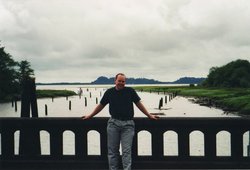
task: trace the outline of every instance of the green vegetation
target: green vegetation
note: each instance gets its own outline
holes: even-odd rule
[[[12,56],[8,53],[5,50],[5,48],[0,46],[0,98],[0,102],[4,102],[9,101],[14,97],[20,98],[22,89],[22,86],[25,81],[31,79],[31,76],[34,76],[34,71],[31,67],[30,63],[29,62],[25,60],[18,62],[13,60]],[[38,98],[51,97],[69,96],[76,95],[76,93],[72,91],[64,90],[37,90],[37,96]]]
[[[250,88],[250,65],[249,61],[245,60],[239,60],[241,59],[234,61],[233,61],[221,67],[212,67],[207,78],[204,82],[203,85],[207,87],[227,87],[240,88],[238,87],[246,88]]]
[[[142,86],[140,87],[134,87],[136,90],[141,91],[162,92],[166,91],[165,92],[169,93],[178,92],[178,95],[185,96],[189,96],[196,97],[200,100],[210,102],[214,105],[228,111],[237,111],[239,114],[250,115],[250,88],[212,88],[197,86],[199,87],[178,86],[171,86],[173,87],[165,86]]]
[[[21,92],[21,87],[24,80],[29,79],[31,75],[34,75],[34,71],[30,67],[30,63],[26,60],[19,62],[14,61],[11,55],[5,52],[5,48],[0,46],[0,95],[0,102],[8,101],[12,99],[15,96],[20,96]]]
[[[18,80],[18,76],[16,68],[18,64],[18,63],[13,60],[11,55],[5,52],[4,47],[0,47],[0,87],[0,101],[6,100],[6,99],[10,98],[10,94],[14,94],[20,92],[20,90]]]
[[[72,96],[77,94],[73,91],[65,90],[36,90],[37,98],[41,98],[52,97],[59,97]]]
[[[34,76],[34,71],[35,70],[31,69],[31,66],[29,62],[25,60],[24,60],[19,63],[18,64],[19,67],[18,72],[19,81],[22,85],[23,81],[24,81],[31,78],[31,76]]]
[[[188,88],[187,86],[183,87],[178,86],[168,87],[156,86],[152,87],[136,87],[137,90],[141,90],[155,92],[166,92],[170,93],[174,92],[178,92],[179,95],[186,96],[190,96],[197,97],[201,103],[207,102],[208,105],[213,105],[221,108],[228,111],[236,111],[240,114],[250,115],[250,62],[246,60],[242,60],[238,59],[240,60],[233,61],[221,67],[213,67],[211,68],[208,76],[201,86],[194,86],[192,83]]]

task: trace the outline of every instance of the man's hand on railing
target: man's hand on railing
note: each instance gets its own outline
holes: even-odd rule
[[[89,115],[84,115],[86,116],[82,116],[81,119],[86,120],[91,118],[91,116]]]
[[[154,120],[158,120],[160,117],[156,115],[154,115],[150,113],[148,117],[150,118],[148,119]]]

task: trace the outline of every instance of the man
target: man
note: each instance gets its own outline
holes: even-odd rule
[[[125,87],[126,79],[125,75],[122,73],[118,73],[115,78],[115,86],[107,90],[101,100],[99,105],[94,109],[92,113],[86,116],[83,116],[83,119],[87,119],[91,118],[97,114],[109,103],[109,110],[111,117],[108,122],[107,128],[108,146],[108,154],[109,166],[110,170],[118,170],[119,150],[120,142],[122,147],[122,161],[124,170],[131,170],[132,159],[131,158],[131,152],[132,144],[134,133],[134,123],[133,119],[134,115],[133,103],[149,118],[156,121],[159,117],[149,113],[141,102],[139,97],[133,88]]]

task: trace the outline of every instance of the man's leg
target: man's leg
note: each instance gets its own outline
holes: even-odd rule
[[[123,169],[126,170],[131,170],[132,160],[132,156],[131,158],[132,152],[132,146],[134,134],[134,121],[132,120],[125,122],[121,133],[121,137],[122,153],[122,157]]]
[[[115,123],[116,120],[112,119],[111,118],[108,122],[107,129],[107,134],[108,142],[107,140],[108,146],[108,153],[109,169],[112,170],[118,170],[119,163],[119,159],[120,153],[119,154],[120,139],[120,135],[119,128]]]

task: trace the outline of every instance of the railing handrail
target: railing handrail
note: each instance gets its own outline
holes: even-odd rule
[[[188,168],[193,167],[202,168],[250,168],[250,158],[243,156],[243,135],[250,130],[250,119],[239,117],[209,117],[205,118],[195,117],[170,117],[166,118],[161,118],[156,121],[150,120],[146,118],[134,118],[136,126],[133,147],[133,154],[134,168],[153,168],[157,169],[166,168]],[[33,163],[44,162],[51,163],[60,162],[63,166],[63,161],[71,161],[85,169],[91,168],[95,169],[107,167],[107,144],[106,125],[109,118],[105,117],[98,117],[88,120],[83,120],[80,118],[51,117],[49,118],[0,118],[1,150],[0,161],[4,167],[14,165],[13,163],[20,164],[27,162]],[[14,155],[14,133],[19,130],[39,133],[40,131],[45,130],[50,134],[50,155],[42,155],[35,153]],[[216,156],[216,137],[217,133],[222,131],[228,131],[231,137],[231,156]],[[200,131],[204,136],[204,156],[194,156],[190,155],[189,143],[190,145],[189,135],[194,131]],[[164,146],[164,133],[168,131],[174,131],[178,137],[178,150],[179,152],[177,156],[168,156],[163,154]],[[138,133],[143,130],[148,131],[151,135],[152,155],[143,156],[138,154]],[[100,135],[100,156],[87,155],[87,133],[92,130],[96,130]],[[75,155],[63,155],[62,147],[63,143],[62,135],[65,130],[72,131],[75,135]],[[98,166],[95,162],[99,162]]]

